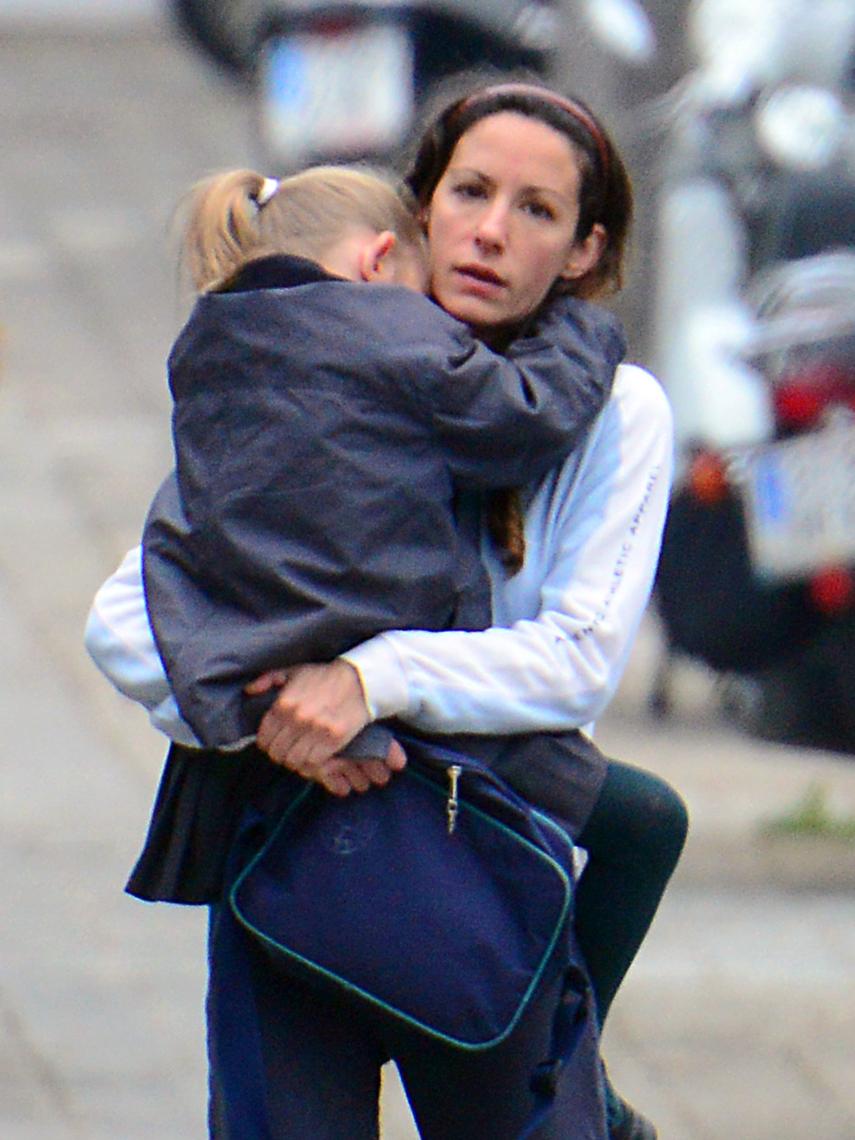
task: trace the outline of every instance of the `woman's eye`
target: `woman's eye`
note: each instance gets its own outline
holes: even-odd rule
[[[548,220],[554,220],[555,213],[552,207],[540,202],[529,202],[524,205],[524,209],[532,216],[539,219]]]
[[[485,187],[478,183],[460,183],[455,188],[455,193],[462,198],[471,199],[479,199],[484,197],[486,193]]]

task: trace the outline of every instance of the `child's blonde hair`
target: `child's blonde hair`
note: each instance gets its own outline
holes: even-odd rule
[[[214,290],[227,283],[246,263],[268,255],[288,254],[318,261],[357,225],[378,233],[393,231],[407,254],[424,248],[423,233],[407,189],[374,171],[346,166],[316,166],[276,182],[246,168],[215,174],[197,184],[190,193],[181,257],[184,268],[198,293]]]

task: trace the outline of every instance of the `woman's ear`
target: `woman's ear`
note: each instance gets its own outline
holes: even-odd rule
[[[394,271],[392,253],[397,244],[397,236],[391,231],[384,231],[373,236],[361,246],[358,256],[358,266],[360,279],[365,282],[388,280]]]
[[[599,262],[605,250],[607,243],[607,232],[601,224],[596,223],[583,241],[575,243],[559,276],[563,280],[571,281],[583,277],[593,269]]]

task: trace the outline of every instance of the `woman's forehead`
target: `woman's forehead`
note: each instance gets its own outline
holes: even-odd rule
[[[579,157],[571,141],[561,132],[538,119],[513,111],[500,111],[476,122],[460,137],[452,153],[448,168],[465,168],[499,182],[510,181],[520,186],[549,190],[558,193],[574,193],[578,190],[579,172]]]

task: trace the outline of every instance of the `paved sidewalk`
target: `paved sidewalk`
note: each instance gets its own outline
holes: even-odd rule
[[[195,910],[144,906],[120,891],[140,842],[164,749],[140,713],[110,692],[81,651],[82,626],[93,591],[136,538],[145,505],[170,459],[163,359],[181,314],[164,241],[170,209],[190,179],[215,166],[252,160],[250,117],[244,94],[156,31],[56,39],[43,33],[0,37],[0,284],[0,642],[2,646],[0,820],[4,920],[0,941],[0,1133],[3,1140],[202,1140],[205,1087],[202,1030],[204,916]],[[664,724],[647,720],[643,702],[657,636],[647,625],[622,693],[600,728],[605,749],[658,770],[684,791],[694,826],[683,864],[615,1008],[604,1046],[614,1078],[660,1125],[661,1140],[851,1140],[855,1133],[855,846],[762,841],[759,824],[788,810],[816,783],[840,815],[855,813],[855,760],[749,741],[717,721],[703,671],[681,670],[676,715]],[[388,1099],[385,1140],[407,1140],[414,1135],[394,1086]]]

